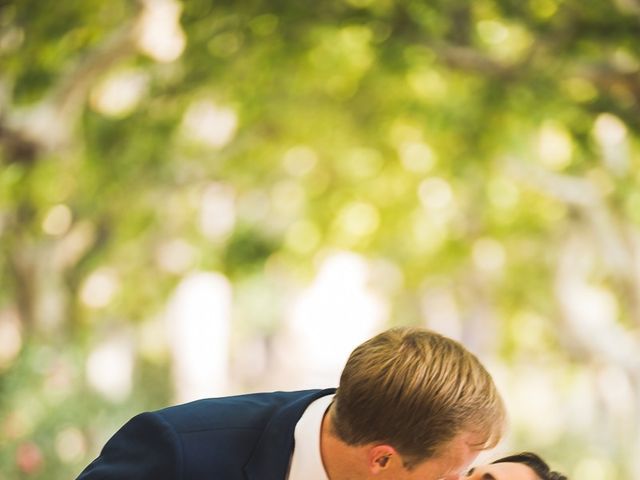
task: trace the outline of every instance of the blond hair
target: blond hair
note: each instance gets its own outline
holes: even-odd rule
[[[457,342],[434,332],[424,329],[405,327],[391,329],[376,336],[357,347],[350,356],[342,373],[332,409],[332,429],[341,440],[350,445],[362,445],[370,443],[385,443],[391,445],[402,455],[406,465],[410,467],[439,454],[439,449],[460,433],[471,432],[479,436],[481,443],[474,446],[480,449],[493,448],[502,436],[505,418],[504,406],[491,377],[476,357]]]

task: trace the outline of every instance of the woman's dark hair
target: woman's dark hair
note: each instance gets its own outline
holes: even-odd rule
[[[521,463],[526,465],[532,469],[538,476],[542,480],[568,480],[566,476],[556,471],[552,471],[545,461],[536,454],[528,452],[521,453],[501,458],[492,462],[493,464],[500,463]]]

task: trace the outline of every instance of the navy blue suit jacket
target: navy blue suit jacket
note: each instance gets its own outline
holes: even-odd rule
[[[294,431],[298,421],[309,404],[320,397],[333,393],[335,389],[262,393],[201,400],[139,415],[130,420],[106,443],[100,455],[80,475],[77,480],[281,480],[286,478],[294,441]]]

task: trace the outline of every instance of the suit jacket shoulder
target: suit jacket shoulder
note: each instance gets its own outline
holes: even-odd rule
[[[111,480],[126,478],[167,480],[223,478],[227,480],[245,479],[280,480],[285,478],[293,445],[293,435],[297,422],[308,405],[317,398],[333,393],[335,389],[290,392],[271,392],[201,400],[135,416],[106,443],[99,457],[84,470],[77,480]]]

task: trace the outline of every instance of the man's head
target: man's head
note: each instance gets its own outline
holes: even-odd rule
[[[401,457],[404,468],[410,470],[426,460],[444,460],[451,446],[465,447],[476,456],[478,451],[495,446],[502,435],[505,413],[501,399],[490,376],[474,355],[457,342],[428,330],[416,328],[396,328],[384,332],[365,342],[353,351],[344,368],[331,412],[331,427],[338,439],[351,446],[376,445],[389,448]],[[384,451],[374,460],[379,463],[386,463]],[[455,469],[454,461],[448,461]]]

